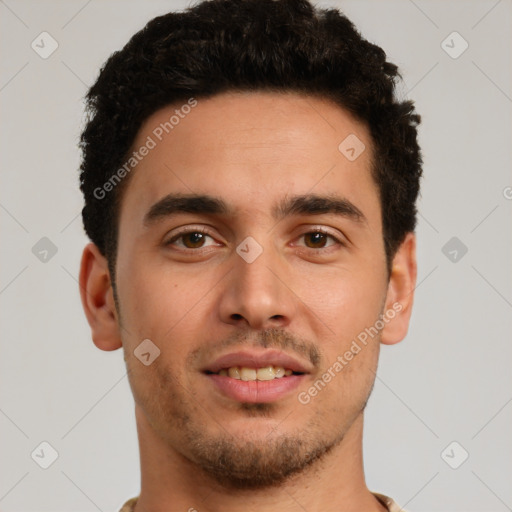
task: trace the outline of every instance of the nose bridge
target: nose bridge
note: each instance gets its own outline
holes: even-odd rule
[[[277,268],[275,250],[272,248],[270,243],[265,244],[265,248],[254,247],[254,242],[249,241],[241,244],[237,250],[237,254],[239,257],[235,262],[235,273],[238,274],[238,278],[247,292],[258,290],[261,292],[269,293],[273,291],[272,296],[278,293],[277,278]]]
[[[230,274],[230,282],[223,296],[220,311],[223,321],[231,323],[236,322],[244,322],[255,328],[263,328],[278,325],[284,326],[290,322],[293,311],[293,301],[289,291],[284,284],[284,268],[283,261],[269,237],[265,239],[264,244],[260,244],[255,238],[248,237],[239,244],[233,258],[234,267]]]

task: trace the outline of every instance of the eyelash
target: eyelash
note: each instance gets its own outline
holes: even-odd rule
[[[337,246],[344,247],[347,245],[340,237],[336,236],[327,230],[319,227],[320,228],[314,228],[307,231],[301,234],[299,238],[301,238],[308,234],[313,234],[320,233],[335,241]],[[319,252],[325,252],[335,247],[331,245],[332,246],[317,248],[312,248],[304,246],[301,246],[302,249],[306,249],[310,251]]]
[[[188,234],[199,233],[206,235],[213,239],[213,237],[209,234],[207,229],[203,227],[197,228],[188,228],[175,234],[167,241],[163,244],[166,246],[172,245],[172,243],[184,236]],[[195,249],[185,248],[185,250],[196,251],[203,248]]]
[[[165,246],[169,246],[182,237],[188,235],[186,234],[200,233],[214,239],[214,237],[208,233],[207,229],[203,227],[196,228],[188,228],[173,235],[172,238],[164,243]],[[298,238],[301,238],[309,234],[313,234],[320,233],[330,238],[335,241],[338,246],[345,247],[346,243],[340,238],[323,228],[313,228],[301,234]],[[317,248],[312,248],[304,246],[301,246],[302,249],[308,249],[309,251],[320,252],[325,252],[333,247],[332,246]],[[187,252],[198,252],[202,249],[206,249],[203,246],[196,249],[190,248],[184,248],[178,249]]]

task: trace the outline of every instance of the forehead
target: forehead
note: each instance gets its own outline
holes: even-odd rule
[[[170,193],[205,194],[223,198],[238,215],[269,215],[283,196],[309,193],[348,196],[378,216],[378,191],[371,175],[372,147],[368,128],[340,107],[325,99],[292,93],[251,92],[247,93],[226,93],[206,99],[191,100],[162,108],[146,120],[137,134],[132,150],[145,154],[134,167],[121,205],[121,219],[128,217],[130,221],[139,222],[151,206]],[[141,151],[144,146],[150,149]]]

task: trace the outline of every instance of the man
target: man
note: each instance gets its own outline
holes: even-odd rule
[[[422,162],[415,132],[419,119],[411,102],[399,102],[394,95],[397,67],[386,61],[384,51],[364,40],[339,11],[315,9],[307,0],[213,0],[154,19],[108,60],[88,95],[88,123],[82,136],[81,188],[85,196],[84,227],[92,242],[84,249],[80,277],[82,300],[94,342],[101,350],[123,349],[135,403],[142,476],[140,496],[126,503],[122,512],[273,510],[371,512],[400,509],[389,497],[370,492],[365,483],[362,458],[363,413],[375,379],[380,343],[393,344],[405,338],[411,312],[416,275],[414,226]]]

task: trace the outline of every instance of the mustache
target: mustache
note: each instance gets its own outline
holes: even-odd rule
[[[274,328],[270,328],[261,331],[243,330],[238,330],[234,332],[226,338],[215,343],[201,347],[191,352],[187,358],[187,364],[191,365],[200,360],[204,361],[212,358],[217,354],[230,347],[269,348],[278,349],[290,354],[294,353],[306,359],[316,368],[317,368],[321,360],[322,355],[319,348],[313,343],[308,340],[292,334],[282,329]]]

